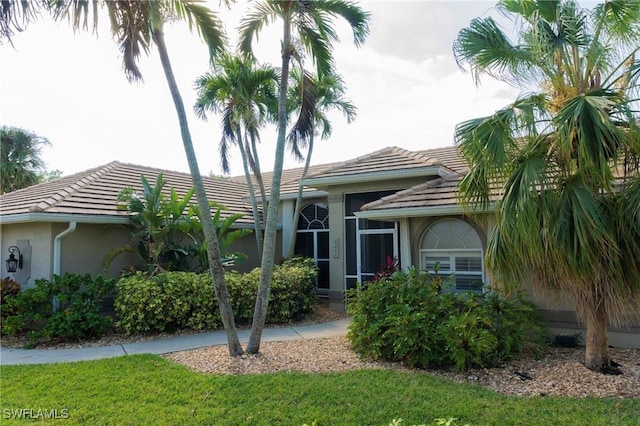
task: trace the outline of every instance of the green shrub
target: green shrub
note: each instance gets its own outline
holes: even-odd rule
[[[96,338],[105,334],[111,324],[112,318],[100,315],[100,306],[102,298],[113,290],[115,281],[98,276],[94,279],[90,275],[66,274],[62,277],[55,275],[53,281],[42,279],[36,280],[34,287],[26,289],[16,296],[7,298],[6,304],[11,313],[2,323],[2,332],[10,335],[22,333],[28,333],[32,341],[57,339],[66,340]]]
[[[386,279],[361,285],[348,293],[349,300],[348,309],[352,319],[347,335],[353,349],[364,358],[404,362],[409,366],[422,368],[451,365],[460,370],[476,366],[496,365],[509,359],[525,349],[541,344],[546,338],[546,331],[536,316],[533,306],[516,298],[508,298],[493,290],[483,295],[441,292],[442,283],[439,278],[432,278],[424,272],[413,269],[406,273],[398,271]]]
[[[213,284],[209,273],[164,272],[150,278],[146,274],[140,273],[121,278],[117,285],[118,293],[114,304],[119,318],[118,325],[128,334],[140,334],[181,329],[192,329],[197,330],[218,328],[221,322]],[[288,322],[312,311],[316,303],[315,282],[317,271],[312,259],[295,259],[274,267],[267,323]],[[235,320],[239,324],[249,324],[252,320],[259,280],[260,270],[257,268],[246,274],[227,272],[225,276]]]
[[[15,314],[14,309],[10,306],[10,302],[6,302],[19,295],[21,291],[21,287],[19,283],[14,280],[10,277],[6,277],[0,281],[0,330],[2,327],[2,323],[7,317]]]
[[[214,289],[206,275],[186,272],[168,272],[149,277],[144,273],[138,272],[133,275],[127,276],[120,279],[117,284],[117,294],[114,304],[118,317],[118,325],[128,334],[142,334],[188,328],[196,330],[216,328],[220,325],[220,319],[217,308]]]
[[[308,313],[312,312],[317,302],[317,296],[315,288],[315,282],[318,272],[317,268],[313,259],[297,257],[285,261],[280,265],[274,267],[267,317],[267,323],[279,323],[290,322],[299,318]],[[253,306],[251,310],[253,316]]]
[[[348,311],[352,317],[352,323],[349,328],[347,336],[354,350],[365,358],[395,361],[402,361],[413,367],[423,367],[445,364],[449,360],[446,354],[444,337],[437,331],[440,324],[445,321],[454,308],[455,295],[447,293],[440,295],[429,276],[424,272],[413,269],[406,273],[396,272],[388,279],[361,285],[349,293]]]

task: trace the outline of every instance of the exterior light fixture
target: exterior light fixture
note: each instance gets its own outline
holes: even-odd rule
[[[10,246],[8,250],[10,254],[8,259],[6,261],[7,272],[13,273],[17,271],[17,269],[23,269],[23,257],[18,247],[14,246]],[[17,253],[17,259],[15,254]]]

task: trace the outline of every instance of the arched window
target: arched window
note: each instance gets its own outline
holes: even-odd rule
[[[310,257],[315,260],[319,270],[318,277],[316,284],[318,293],[323,296],[328,294],[329,284],[329,219],[327,206],[322,204],[317,203],[308,205],[301,210],[296,235],[295,254]]]
[[[437,274],[443,278],[452,278],[455,286],[454,290],[459,292],[468,291],[481,292],[483,287],[484,275],[483,248],[481,240],[474,228],[464,221],[457,219],[445,219],[437,222],[430,227],[423,236],[421,246],[421,268],[432,274],[436,274],[436,264],[437,266]]]

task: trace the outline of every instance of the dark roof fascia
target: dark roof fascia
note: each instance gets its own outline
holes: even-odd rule
[[[303,199],[318,198],[327,197],[329,193],[323,190],[316,190],[312,191],[303,191],[302,198]],[[280,201],[289,200],[293,200],[297,199],[297,192],[292,193],[286,193],[280,195]],[[250,204],[251,199],[247,196],[243,197],[243,201]],[[262,204],[262,196],[255,197],[258,204]],[[269,196],[266,197],[268,201],[272,198]]]
[[[495,203],[491,203],[486,209],[470,211],[458,204],[450,205],[423,207],[395,208],[363,211],[355,212],[355,216],[360,219],[382,220],[389,221],[397,221],[402,218],[417,217],[427,217],[465,214],[466,215],[487,213],[495,211]]]
[[[302,199],[319,198],[327,197],[329,193],[323,190],[315,190],[313,191],[303,191]],[[294,193],[281,194],[280,199],[281,201],[286,200],[293,200],[297,199],[297,192]]]
[[[0,225],[9,224],[34,223],[41,223],[45,222],[56,223],[67,223],[72,222],[90,224],[127,225],[131,224],[130,218],[125,216],[86,215],[46,213],[22,213],[18,214],[0,216]],[[247,229],[254,230],[253,222],[249,223],[234,223],[230,229]]]
[[[437,176],[444,177],[455,173],[443,166],[426,166],[428,167],[411,168],[405,169],[377,171],[358,174],[352,174],[324,177],[308,178],[301,180],[302,184],[306,186],[317,187],[369,182],[393,179],[404,179],[431,176]]]
[[[48,222],[63,223],[72,222],[94,224],[131,224],[129,217],[125,216],[88,215],[70,214],[42,213],[18,213],[20,214],[4,215],[0,216],[0,224],[34,223],[37,222]]]

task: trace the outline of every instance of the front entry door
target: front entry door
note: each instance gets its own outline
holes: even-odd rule
[[[358,280],[362,283],[372,280],[376,272],[378,272],[387,264],[387,258],[398,258],[398,234],[397,223],[395,227],[383,229],[370,229],[358,230]]]

